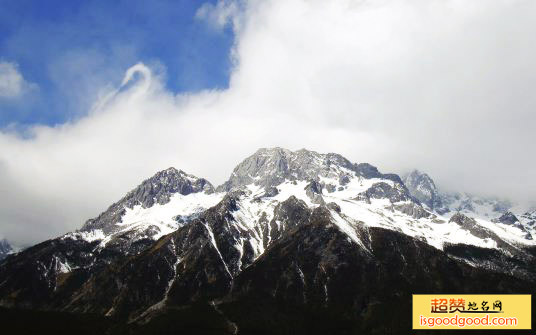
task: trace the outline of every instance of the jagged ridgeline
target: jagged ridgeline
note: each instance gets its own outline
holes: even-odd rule
[[[533,293],[536,286],[536,211],[497,199],[480,198],[463,193],[442,193],[428,175],[414,170],[402,180],[397,174],[384,174],[368,163],[355,164],[338,154],[321,154],[306,150],[292,151],[274,148],[259,150],[239,164],[225,183],[215,188],[206,180],[173,168],[165,170],[146,180],[97,217],[89,220],[80,229],[8,256],[0,264],[0,302],[5,325],[53,330],[58,323],[66,322],[69,333],[78,332],[76,324],[85,325],[83,333],[148,334],[407,334],[411,328],[411,293]],[[26,317],[41,321],[30,325],[13,321]]]

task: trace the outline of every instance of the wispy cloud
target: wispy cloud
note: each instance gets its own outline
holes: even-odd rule
[[[38,88],[36,84],[30,83],[25,80],[23,76],[19,71],[17,64],[12,62],[0,61],[0,99],[12,99],[19,98],[28,93]]]
[[[226,26],[231,25],[236,30],[238,30],[240,26],[240,18],[245,5],[242,1],[226,0],[218,0],[215,4],[207,2],[202,5],[196,12],[196,18],[202,20],[206,21],[208,25],[218,30],[224,29]]]

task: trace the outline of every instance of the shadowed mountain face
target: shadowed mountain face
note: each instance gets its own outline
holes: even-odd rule
[[[12,247],[9,242],[5,239],[1,239],[3,240],[0,240],[0,260],[6,257],[6,256],[14,251]]]
[[[148,179],[98,217],[87,222],[82,230],[38,244],[0,262],[0,304],[15,311],[21,308],[59,313],[58,320],[68,315],[99,316],[108,333],[271,334],[364,334],[409,333],[411,326],[410,311],[411,293],[532,293],[536,284],[536,249],[532,239],[534,224],[505,212],[498,220],[488,221],[458,213],[447,217],[435,210],[415,189],[433,185],[433,181],[416,182],[407,187],[397,175],[383,174],[370,164],[355,164],[336,154],[321,154],[305,150],[295,151],[276,148],[259,150],[236,167],[229,180],[215,190],[207,181],[174,169],[165,170]],[[106,320],[114,320],[112,327]]]

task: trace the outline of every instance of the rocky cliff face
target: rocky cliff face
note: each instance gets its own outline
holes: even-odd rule
[[[404,179],[404,183],[407,187],[411,194],[416,198],[422,203],[432,210],[436,210],[443,211],[443,206],[441,198],[438,190],[434,182],[428,175],[417,170],[412,170]]]
[[[425,186],[439,195],[431,179],[412,177],[409,187],[397,175],[383,174],[368,163],[354,164],[338,154],[322,154],[305,150],[295,151],[276,148],[259,150],[236,167],[228,181],[215,190],[206,180],[172,169],[157,173],[96,218],[87,222],[81,230],[34,246],[0,262],[0,304],[4,306],[106,316],[117,320],[132,333],[170,332],[235,334],[346,333],[405,333],[410,328],[408,311],[412,293],[466,293],[493,292],[514,293],[531,292],[536,286],[534,228],[530,211],[519,217],[506,213],[493,221],[455,212],[445,216],[438,212],[438,199],[423,190]],[[211,320],[216,328],[209,330],[206,320]]]
[[[332,153],[326,154],[320,154],[316,152],[303,149],[294,152],[283,148],[271,148],[267,149],[260,149],[254,154],[247,158],[236,167],[228,181],[219,187],[218,191],[226,191],[248,185],[254,185],[266,188],[277,186],[287,181],[300,181],[329,179],[337,182],[330,185],[339,184],[343,185],[353,177],[360,177],[368,179],[377,178],[384,178],[402,184],[400,178],[396,175],[389,174],[385,175],[380,173],[376,167],[366,163],[354,164],[340,155]]]
[[[1,239],[0,242],[0,260],[4,258],[8,255],[12,253],[14,251],[12,247],[9,242],[5,239]]]

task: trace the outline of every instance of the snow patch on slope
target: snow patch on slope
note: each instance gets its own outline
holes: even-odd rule
[[[125,213],[122,218],[120,223],[115,224],[120,227],[127,227],[130,229],[142,229],[151,226],[156,226],[161,231],[152,238],[157,239],[174,231],[180,227],[180,224],[176,218],[179,216],[188,216],[199,213],[217,204],[223,198],[223,194],[219,193],[208,194],[200,192],[186,195],[187,196],[176,193],[171,197],[169,202],[163,205],[156,204],[148,208],[144,208],[140,205],[135,206],[131,209],[127,208]]]
[[[134,232],[138,238],[144,238],[148,237],[156,240],[163,236],[173,232],[185,223],[197,215],[221,201],[224,195],[223,193],[217,193],[207,194],[202,192],[185,195],[177,193],[170,197],[170,201],[165,204],[156,204],[147,208],[137,205],[132,208],[125,208],[125,213],[121,218],[120,222],[115,223],[116,229],[110,234],[106,234],[100,229],[96,229],[89,231],[82,231],[65,234],[62,238],[81,239],[88,242],[101,241],[100,247],[104,247],[108,242],[116,236],[128,232]]]

